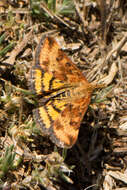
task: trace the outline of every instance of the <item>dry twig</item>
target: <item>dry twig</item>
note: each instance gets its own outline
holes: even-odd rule
[[[43,10],[54,20],[57,20],[58,22],[63,24],[69,28],[73,30],[75,28],[73,28],[70,26],[69,26],[67,22],[66,22],[57,15],[55,14],[49,9],[48,8],[44,2],[41,2],[40,5]]]
[[[121,48],[123,47],[127,40],[127,31],[124,35],[124,36],[121,40],[117,45],[118,46],[114,46],[116,47],[110,51],[107,56],[105,61],[107,61],[105,62],[109,61],[110,57],[114,54],[115,51],[116,53],[117,54],[113,56],[117,57],[119,52],[120,52]]]
[[[31,39],[33,30],[32,30],[27,34],[26,34],[23,40],[18,44],[16,46],[12,52],[11,53],[9,58],[4,61],[5,62],[13,66],[17,55],[25,48],[29,40]]]
[[[106,84],[104,85],[109,85],[113,80],[118,70],[118,69],[115,62],[114,62],[111,67],[108,75],[100,80],[99,82]]]

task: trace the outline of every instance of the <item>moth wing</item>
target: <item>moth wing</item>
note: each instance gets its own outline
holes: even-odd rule
[[[34,115],[36,120],[39,124],[41,126],[43,133],[49,135],[52,142],[53,142],[58,146],[62,148],[71,148],[75,143],[77,139],[81,122],[85,113],[90,102],[90,96],[87,97],[78,99],[73,102],[67,103],[66,101],[59,99],[61,100],[55,100],[51,99],[48,103],[34,110]]]
[[[59,116],[63,110],[64,110],[67,105],[67,101],[60,99],[59,100],[55,99],[48,99],[50,100],[46,103],[45,103],[41,106],[33,110],[33,114],[35,119],[42,129],[42,132],[43,130],[44,134],[49,135],[52,133],[52,129],[54,122]]]
[[[90,102],[90,96],[89,96],[85,98],[81,98],[74,101],[76,102],[73,102],[67,105],[65,108],[57,118],[54,122],[53,124],[52,131],[50,135],[50,139],[58,146],[62,148],[70,148],[75,144],[78,137],[80,125],[84,115],[87,109]]]
[[[42,38],[38,47],[37,48],[35,56],[35,64],[32,68],[31,73],[31,80],[30,88],[35,92],[40,95],[44,95],[60,89],[65,88],[79,82],[83,81],[87,83],[88,83],[86,79],[79,69],[74,64],[62,50],[56,41],[53,37],[47,37],[44,39]]]

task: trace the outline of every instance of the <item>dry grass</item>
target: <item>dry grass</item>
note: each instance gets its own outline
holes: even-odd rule
[[[16,1],[8,0],[0,1],[0,189],[5,190],[11,189],[14,190],[32,189],[65,190],[83,190],[87,189],[100,190],[122,190],[127,189],[127,181],[126,177],[127,167],[127,15],[126,10],[127,6],[126,1],[111,1],[107,0],[105,6],[103,6],[103,0],[95,2],[89,1],[87,4],[76,0],[72,1],[48,1],[22,0]],[[95,92],[93,95],[91,103],[82,123],[78,141],[72,149],[64,150],[55,147],[49,139],[41,134],[39,128],[33,119],[32,111],[37,105],[37,100],[28,89],[29,71],[33,63],[36,46],[39,42],[40,38],[45,33],[51,33],[62,39],[61,44],[75,63],[82,71],[89,81],[94,81],[105,84],[104,88]]]

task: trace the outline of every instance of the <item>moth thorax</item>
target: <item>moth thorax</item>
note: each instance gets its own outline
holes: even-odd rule
[[[75,87],[71,89],[72,95],[73,96],[79,98],[81,98],[85,96],[85,97],[90,95],[91,94],[93,90],[93,87],[90,83],[86,82],[88,83],[83,84],[85,83],[78,83],[80,84]]]

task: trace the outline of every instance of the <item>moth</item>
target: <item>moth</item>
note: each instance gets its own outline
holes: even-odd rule
[[[30,87],[40,98],[39,106],[33,112],[35,120],[39,125],[42,129],[44,134],[48,135],[53,143],[62,148],[71,148],[75,144],[78,137],[79,130],[81,122],[87,109],[90,102],[92,91],[100,85],[89,83],[83,74],[64,52],[54,38],[50,36],[46,36],[48,37],[42,38],[37,48],[35,56],[35,65],[31,68],[30,80],[31,82]]]

